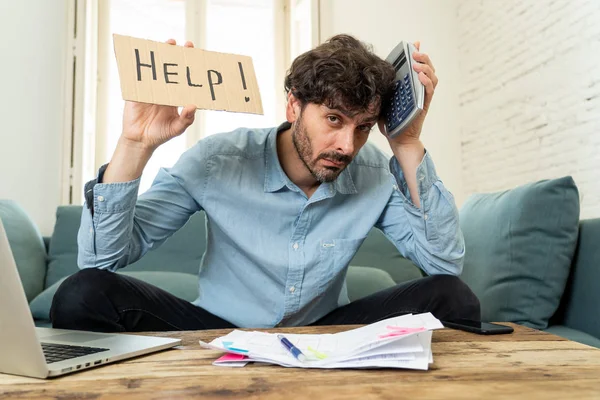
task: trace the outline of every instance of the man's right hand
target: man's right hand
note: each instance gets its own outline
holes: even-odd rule
[[[170,106],[133,102],[127,101],[125,104],[123,118],[123,128],[122,139],[127,142],[140,146],[152,152],[158,147],[169,140],[180,135],[193,123],[196,109],[196,105],[186,105],[180,115],[176,106]],[[176,41],[170,38],[166,43],[176,46]],[[185,43],[184,47],[193,47],[193,43],[189,41]]]
[[[104,174],[102,183],[126,182],[139,178],[152,154],[159,146],[171,139],[180,135],[193,123],[196,109],[195,105],[185,105],[180,115],[176,106],[168,106],[126,101],[124,109],[123,120],[123,131],[111,160]],[[193,47],[193,43],[188,41],[183,47]],[[170,39],[166,43],[176,45],[176,40]]]

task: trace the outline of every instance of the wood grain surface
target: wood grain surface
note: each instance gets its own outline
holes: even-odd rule
[[[395,369],[361,370],[340,370],[296,369],[254,364],[241,368],[216,367],[210,364],[222,353],[200,348],[198,340],[208,341],[225,334],[230,330],[147,333],[151,335],[181,338],[184,342],[177,348],[49,380],[45,380],[0,374],[0,398],[5,399],[175,399],[192,398],[215,399],[415,399],[577,399],[600,399],[600,350],[532,329],[512,324],[516,332],[508,335],[483,336],[449,329],[434,331],[433,338],[434,363],[427,372]],[[270,329],[269,332],[330,333],[346,330],[357,326],[313,327]]]

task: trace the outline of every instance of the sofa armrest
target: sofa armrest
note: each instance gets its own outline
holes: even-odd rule
[[[597,309],[600,302],[600,292],[597,287],[600,280],[600,226],[600,218],[596,219],[584,220],[580,221],[578,244],[569,279],[562,299],[561,306],[554,319],[555,323],[579,330],[600,339],[600,314]]]
[[[15,201],[0,199],[0,218],[4,227],[24,290],[29,302],[44,289],[44,283],[47,266],[46,259],[47,255],[41,233],[33,221],[22,208]]]

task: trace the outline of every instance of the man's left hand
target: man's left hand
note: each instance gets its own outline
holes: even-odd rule
[[[426,116],[436,87],[438,83],[438,79],[435,73],[435,69],[428,55],[417,51],[413,55],[414,60],[418,62],[413,64],[413,68],[418,74],[419,80],[425,87],[425,93],[424,106],[422,111],[416,119],[398,136],[392,139],[388,138],[390,145],[394,148],[398,146],[420,144],[420,136],[423,124]],[[383,121],[379,121],[380,132],[384,133]],[[417,50],[420,50],[420,42],[415,42],[414,44]]]

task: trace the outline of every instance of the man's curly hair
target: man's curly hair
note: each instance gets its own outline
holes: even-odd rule
[[[326,42],[313,49],[302,54],[293,61],[285,79],[285,86],[286,94],[290,91],[301,103],[303,108],[309,103],[322,104],[333,109],[338,109],[351,116],[364,112],[375,113],[379,114],[382,103],[392,90],[395,73],[393,66],[373,53],[371,46],[364,43],[349,35],[341,34],[331,38]]]

